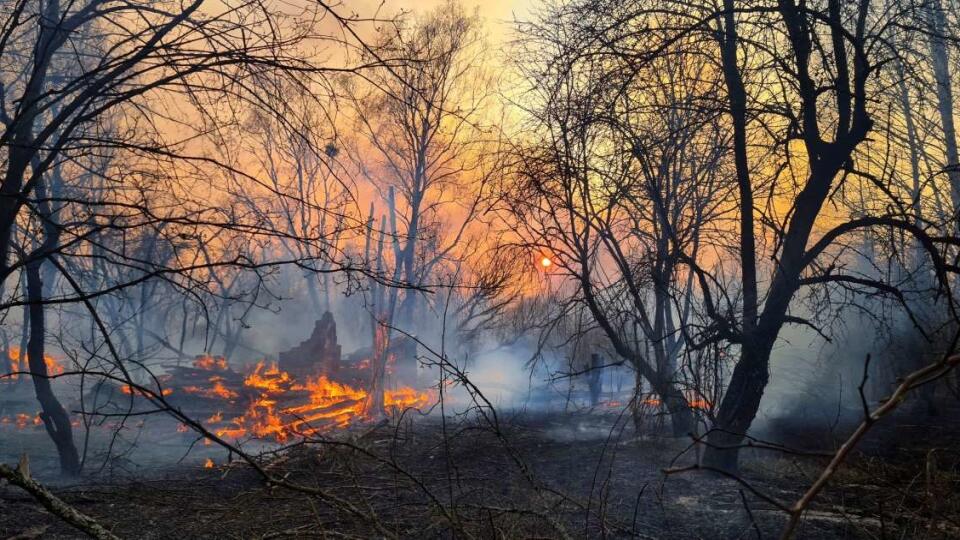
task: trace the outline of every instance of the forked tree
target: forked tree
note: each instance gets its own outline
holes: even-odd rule
[[[862,156],[871,150],[870,137],[888,96],[878,76],[893,65],[896,52],[889,44],[928,37],[928,10],[911,4],[845,3],[834,0],[811,2],[733,2],[694,4],[657,0],[637,0],[629,2],[570,2],[557,5],[545,18],[560,15],[573,22],[552,45],[565,51],[577,49],[579,43],[595,44],[598,55],[618,60],[629,74],[681,53],[716,59],[723,83],[714,104],[731,136],[729,151],[735,195],[727,203],[738,219],[724,263],[712,270],[674,238],[670,248],[695,277],[698,297],[709,323],[688,346],[700,349],[721,340],[740,349],[704,453],[704,466],[727,470],[737,467],[738,450],[759,409],[770,375],[770,357],[783,328],[791,323],[816,328],[814,322],[792,310],[805,287],[841,286],[862,293],[901,296],[895,284],[849,270],[849,238],[870,229],[894,229],[915,238],[930,259],[942,286],[947,269],[940,253],[951,238],[933,238],[901,204],[852,208],[836,197],[850,177],[871,181],[879,194],[892,197],[888,175]],[[562,142],[575,150],[591,141],[574,132]],[[840,216],[825,214],[829,202],[842,206]],[[733,287],[720,276],[735,274],[740,282]],[[679,103],[666,106],[665,114],[683,107]]]
[[[527,131],[520,132],[513,181],[505,192],[509,218],[519,243],[552,262],[545,272],[569,281],[570,287],[560,287],[573,311],[585,310],[619,356],[628,362],[659,396],[670,413],[675,435],[683,436],[695,430],[687,397],[701,401],[694,388],[683,388],[680,363],[686,352],[688,328],[695,325],[696,313],[691,273],[685,266],[684,257],[697,259],[711,229],[718,226],[730,185],[723,175],[731,169],[727,153],[729,138],[711,105],[717,98],[719,74],[703,57],[687,53],[683,44],[640,69],[620,56],[611,55],[599,44],[628,39],[629,27],[608,26],[599,40],[580,27],[583,17],[560,9],[555,17],[523,27],[522,53],[518,60],[529,86],[517,103],[532,118]]]

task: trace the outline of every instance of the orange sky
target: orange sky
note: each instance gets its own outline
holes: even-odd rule
[[[461,0],[464,7],[471,10],[477,7],[481,16],[485,18],[492,45],[497,46],[504,40],[509,28],[509,22],[516,18],[526,19],[531,5],[535,5],[535,0]],[[385,0],[383,9],[385,13],[395,12],[400,9],[416,12],[431,9],[444,3],[446,0]],[[375,0],[364,0],[355,3],[374,8],[379,2]]]

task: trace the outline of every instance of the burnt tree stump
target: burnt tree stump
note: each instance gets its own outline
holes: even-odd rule
[[[341,362],[341,347],[338,343],[336,325],[332,313],[328,311],[316,323],[311,335],[308,339],[292,349],[279,353],[278,358],[280,369],[289,373],[295,377],[302,379],[313,376],[324,375],[334,380],[340,370]]]

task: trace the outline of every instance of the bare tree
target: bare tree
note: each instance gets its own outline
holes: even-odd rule
[[[454,286],[441,276],[458,274],[454,269],[467,259],[477,217],[490,193],[490,179],[498,172],[490,158],[498,133],[485,125],[492,91],[491,77],[483,63],[485,53],[479,15],[466,13],[459,3],[451,1],[420,17],[401,22],[394,33],[383,35],[377,50],[406,61],[388,62],[369,77],[368,84],[349,84],[357,135],[348,145],[360,172],[386,204],[383,216],[369,215],[364,259],[386,279],[406,285],[404,291],[390,290],[371,284],[368,296],[375,354],[370,391],[372,399],[382,399],[384,364],[393,326],[415,334],[434,326],[439,317],[430,317],[424,290]],[[367,410],[381,409],[375,402]],[[443,311],[444,295],[437,311]]]
[[[727,470],[736,468],[738,447],[757,413],[768,381],[771,353],[783,327],[793,323],[821,330],[810,318],[790,311],[801,291],[813,287],[840,287],[855,293],[888,295],[902,301],[902,292],[887,279],[844,272],[851,253],[847,239],[867,230],[894,229],[914,238],[932,260],[941,284],[946,269],[941,253],[951,239],[933,239],[902,204],[850,208],[841,195],[850,178],[863,178],[883,196],[891,197],[888,174],[867,168],[871,134],[885,95],[878,75],[893,66],[891,43],[903,43],[921,34],[927,12],[912,5],[880,6],[872,3],[806,2],[695,4],[640,0],[629,2],[571,2],[561,4],[544,19],[554,24],[560,17],[568,21],[546,46],[576,55],[576,43],[597,44],[595,56],[622,63],[635,74],[679,55],[701,55],[716,60],[723,83],[714,103],[696,106],[723,112],[723,128],[732,134],[728,159],[733,163],[736,198],[728,198],[722,210],[735,212],[739,223],[729,253],[715,269],[707,268],[679,238],[670,238],[670,250],[692,274],[707,322],[687,345],[697,350],[721,340],[738,346],[739,352],[703,456],[707,466]],[[578,118],[569,114],[570,130],[555,139],[563,143],[564,155],[581,161],[558,170],[548,168],[537,173],[542,177],[593,173],[582,158],[595,142]],[[584,188],[566,198],[599,197],[589,181],[583,180]],[[836,200],[847,213],[827,219],[825,205]],[[547,104],[568,99],[560,85]],[[563,76],[565,66],[545,63]],[[722,276],[737,275],[736,288]]]
[[[697,259],[708,230],[722,214],[722,201],[728,195],[722,176],[729,165],[725,158],[728,144],[722,125],[710,104],[715,102],[719,76],[703,58],[681,53],[683,45],[640,70],[596,45],[626,39],[630,29],[610,26],[605,34],[578,34],[579,25],[597,29],[584,13],[559,7],[536,24],[523,27],[523,54],[519,59],[532,86],[520,103],[536,120],[522,139],[536,141],[519,150],[517,172],[519,179],[508,197],[515,227],[537,261],[543,256],[546,271],[571,279],[570,301],[583,306],[613,345],[613,349],[648,381],[672,415],[674,434],[685,435],[694,429],[693,416],[681,388],[679,360],[685,348],[687,327],[693,324],[692,272],[684,271],[683,257]]]
[[[369,179],[385,201],[389,214],[391,258],[400,269],[398,276],[415,287],[429,286],[437,268],[457,258],[460,242],[468,239],[471,225],[488,193],[489,176],[494,172],[487,160],[497,132],[485,125],[492,89],[491,76],[483,65],[485,53],[479,15],[466,13],[459,3],[452,0],[406,25],[399,25],[396,35],[386,35],[379,47],[409,61],[385,66],[371,78],[371,86],[354,89],[354,112],[360,136],[353,149],[362,174]],[[397,321],[415,332],[424,314],[420,292],[411,289],[403,294]]]
[[[149,317],[160,315],[162,306],[151,301],[160,290],[183,294],[203,314],[212,298],[224,300],[214,332],[219,333],[222,320],[224,351],[238,346],[245,313],[257,305],[270,271],[291,264],[319,273],[344,272],[349,264],[334,257],[326,231],[289,230],[243,209],[224,177],[243,178],[247,190],[266,190],[288,198],[296,194],[279,193],[244,163],[220,158],[214,148],[242,136],[238,121],[254,109],[281,122],[288,107],[284,99],[263,99],[264,90],[311,98],[317,111],[329,106],[328,77],[362,69],[324,53],[336,46],[342,59],[353,57],[353,46],[373,51],[360,42],[354,26],[369,21],[343,15],[324,3],[311,4],[296,14],[275,3],[152,2],[148,4],[106,0],[64,3],[53,1],[6,1],[0,21],[0,144],[0,281],[18,275],[26,285],[24,293],[6,289],[1,310],[24,306],[30,327],[28,357],[47,426],[60,451],[65,473],[78,469],[67,417],[53,395],[42,363],[48,327],[45,311],[58,306],[80,306],[110,355],[95,354],[104,370],[130,380],[141,370],[148,347],[165,343],[182,354],[182,347],[171,346],[161,323],[156,336],[148,339]],[[280,255],[267,248],[279,239],[307,246],[293,255]],[[229,268],[245,275],[246,288],[234,292],[220,274]],[[133,334],[110,332],[133,326]]]

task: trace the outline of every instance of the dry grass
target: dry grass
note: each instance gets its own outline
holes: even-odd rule
[[[467,421],[446,428],[434,419],[419,418],[411,423],[340,433],[337,440],[300,447],[271,462],[271,471],[302,484],[323,487],[379,522],[362,518],[341,506],[281,488],[266,486],[250,469],[237,463],[204,470],[195,465],[166,468],[146,479],[60,488],[62,496],[81,510],[101,520],[122,538],[257,538],[304,537],[333,538],[382,536],[383,529],[399,537],[557,538],[564,534],[577,538],[742,538],[775,537],[786,519],[778,510],[743,491],[737,483],[698,472],[664,479],[661,471],[686,443],[677,440],[633,436],[630,429],[612,431],[612,415],[529,415],[509,420],[499,434]],[[807,538],[949,537],[957,533],[955,516],[959,515],[957,460],[948,452],[935,452],[931,467],[903,450],[899,457],[868,458],[861,455],[845,468],[808,515],[800,534]],[[799,495],[823,463],[817,458],[748,456],[742,474],[758,489],[787,503]],[[75,533],[41,511],[26,495],[6,486],[0,489],[0,537],[5,538],[43,527],[43,538],[74,537]]]

